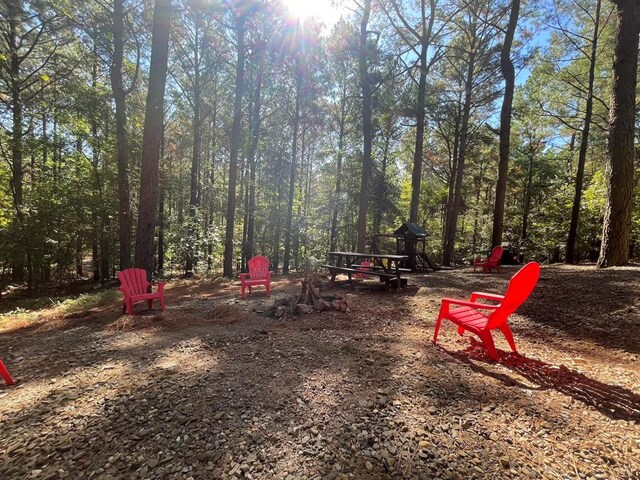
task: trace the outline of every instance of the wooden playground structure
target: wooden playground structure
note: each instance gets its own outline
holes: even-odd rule
[[[373,250],[374,253],[380,253],[382,245],[383,239],[391,238],[396,240],[396,255],[402,255],[407,257],[399,267],[408,269],[412,272],[425,272],[431,270],[435,271],[440,270],[440,266],[435,263],[426,253],[426,239],[429,233],[416,223],[410,223],[408,222],[403,224],[392,233],[386,234],[379,234],[374,237]]]

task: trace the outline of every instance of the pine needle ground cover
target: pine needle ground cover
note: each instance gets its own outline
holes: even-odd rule
[[[505,340],[496,334],[497,346],[502,352],[499,362],[491,362],[468,336],[459,337],[452,325],[444,325],[437,348],[430,341],[442,296],[464,297],[473,290],[502,291],[517,267],[506,267],[504,275],[473,274],[470,268],[412,276],[407,289],[396,294],[365,287],[342,289],[352,312],[326,312],[276,318],[270,313],[277,299],[300,292],[299,279],[275,277],[272,299],[259,292],[241,301],[239,282],[180,281],[168,284],[167,311],[123,317],[117,295],[63,314],[57,305],[41,308],[27,324],[19,315],[4,315],[0,333],[0,353],[19,384],[14,388],[0,387],[0,478],[163,478],[172,479],[253,478],[408,478],[638,478],[640,474],[640,275],[636,266],[595,271],[590,267],[546,266],[534,294],[510,321],[521,356],[509,354]]]

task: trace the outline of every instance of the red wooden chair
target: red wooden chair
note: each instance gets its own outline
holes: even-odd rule
[[[137,302],[144,301],[148,301],[148,308],[152,309],[152,303],[154,299],[159,299],[161,304],[162,311],[165,311],[164,282],[152,283],[148,282],[147,277],[147,272],[143,269],[135,268],[131,268],[118,272],[118,277],[121,283],[119,290],[123,293],[124,297],[123,313],[126,313],[130,315],[134,315],[133,304]],[[157,291],[149,293],[148,288],[152,285],[157,285]]]
[[[540,265],[535,262],[530,262],[520,269],[511,279],[504,296],[480,292],[473,292],[469,301],[447,298],[443,298],[439,315],[436,324],[433,342],[436,343],[442,320],[447,319],[458,325],[458,333],[462,335],[467,330],[479,336],[491,358],[497,361],[497,354],[491,334],[491,330],[500,329],[506,338],[513,352],[517,351],[507,320],[531,294],[538,280],[540,272]],[[476,302],[480,298],[499,303],[493,305]],[[487,316],[478,310],[487,310],[492,311]],[[459,306],[451,309],[451,305]]]
[[[361,262],[359,267],[357,269],[362,270],[366,271],[370,270],[373,265],[370,261],[366,260]],[[356,273],[355,276],[356,279],[367,279],[371,277],[365,273]]]
[[[265,256],[255,256],[248,261],[247,264],[249,271],[249,273],[240,273],[242,298],[245,298],[245,291],[247,287],[249,290],[249,294],[251,294],[253,286],[262,285],[266,286],[266,295],[270,297],[270,285],[272,272],[268,270],[270,261]]]
[[[482,271],[486,273],[491,273],[491,270],[494,269],[499,273],[501,272],[500,265],[499,265],[502,257],[503,251],[503,247],[497,246],[492,249],[490,256],[484,260],[478,259],[480,258],[474,260],[474,273],[477,267],[482,267]]]
[[[0,375],[5,381],[8,386],[14,385],[15,383],[14,379],[13,379],[2,361],[1,359],[0,361]]]

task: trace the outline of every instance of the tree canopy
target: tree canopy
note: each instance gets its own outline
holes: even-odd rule
[[[113,278],[116,271],[139,261],[132,254],[142,225],[146,225],[145,267],[158,274],[221,271],[231,277],[256,253],[269,257],[275,270],[314,269],[331,249],[368,251],[387,248],[375,238],[410,220],[426,228],[429,253],[446,264],[467,263],[500,240],[528,258],[543,261],[597,261],[605,237],[600,266],[624,263],[632,255],[640,233],[639,207],[635,196],[637,116],[621,113],[635,99],[637,63],[629,66],[620,38],[637,38],[634,2],[602,0],[397,0],[337,1],[332,10],[293,0],[31,1],[0,1],[0,265],[3,286],[12,280],[32,286],[53,280],[66,282],[84,274],[88,258],[95,281]],[[171,8],[170,20],[157,27],[168,34],[167,73],[153,74],[154,9]],[[144,168],[157,168],[157,192],[151,192]],[[150,149],[147,127],[152,129],[159,146]],[[618,202],[626,202],[630,209],[618,215]],[[153,83],[166,77],[164,93]],[[619,175],[632,182],[619,187]]]

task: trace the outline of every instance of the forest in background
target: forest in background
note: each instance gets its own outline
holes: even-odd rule
[[[222,271],[229,277],[257,253],[269,257],[275,271],[314,269],[330,250],[388,250],[389,246],[372,244],[377,233],[389,233],[406,221],[417,222],[429,232],[428,252],[445,264],[465,263],[503,241],[529,259],[553,262],[597,261],[600,253],[607,199],[607,159],[617,14],[615,9],[626,0],[369,0],[336,2],[346,15],[330,28],[313,18],[293,18],[284,2],[264,0],[52,1],[0,0],[0,265],[3,283],[25,282],[31,287],[54,280],[63,283],[91,273],[96,281],[107,281],[120,269],[133,265],[139,213],[150,205],[139,197],[149,191],[141,182],[145,117],[154,80],[151,52],[154,10],[161,3],[169,8],[166,86],[160,115],[157,208],[153,207],[153,269],[157,274]],[[639,230],[638,204],[634,200],[628,256],[632,256]],[[503,108],[510,63],[514,73],[512,110]],[[504,198],[504,221],[496,222],[497,194]]]

